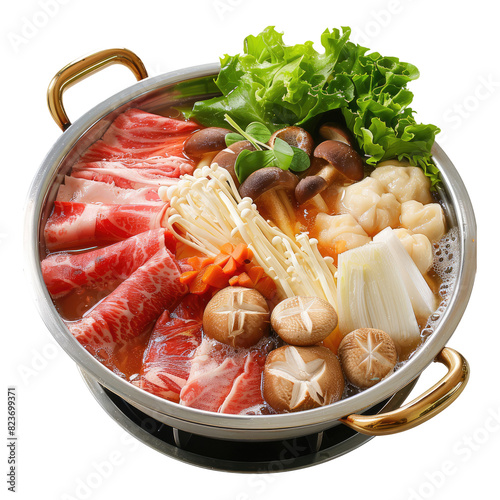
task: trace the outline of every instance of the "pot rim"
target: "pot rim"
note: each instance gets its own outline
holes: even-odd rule
[[[109,370],[84,349],[70,333],[58,313],[44,284],[40,264],[40,219],[49,191],[55,182],[60,165],[84,133],[118,108],[136,101],[150,93],[186,80],[208,77],[216,74],[219,69],[219,64],[207,64],[174,71],[142,80],[98,104],[75,121],[56,141],[42,162],[32,182],[27,198],[24,234],[24,243],[26,270],[38,310],[45,324],[59,344],[81,369],[100,384],[127,400],[184,421],[200,423],[209,426],[239,429],[275,429],[299,427],[335,420],[350,414],[359,412],[386,399],[411,382],[431,363],[453,334],[464,312],[471,294],[476,270],[476,224],[473,208],[465,186],[452,162],[436,142],[433,148],[433,157],[441,173],[443,192],[454,209],[460,242],[460,262],[453,292],[435,330],[411,358],[395,373],[371,388],[327,406],[295,413],[271,415],[236,415],[222,414],[186,407],[163,399],[136,387]]]

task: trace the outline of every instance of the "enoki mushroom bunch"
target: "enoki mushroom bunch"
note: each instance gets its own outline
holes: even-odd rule
[[[195,170],[193,175],[184,175],[177,185],[158,191],[162,199],[170,202],[165,225],[183,243],[209,256],[217,255],[221,246],[228,242],[235,244],[243,242],[251,249],[257,262],[274,281],[282,298],[296,296],[316,296],[325,299],[336,308],[336,287],[334,277],[336,269],[331,258],[322,256],[317,249],[317,240],[308,238],[306,233],[297,234],[293,239],[283,233],[279,228],[271,226],[259,213],[251,198],[241,198],[229,173],[215,164]]]

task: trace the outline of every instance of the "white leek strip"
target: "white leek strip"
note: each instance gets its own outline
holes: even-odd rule
[[[230,242],[234,244],[244,242],[253,252],[256,261],[274,281],[282,298],[298,295],[307,296],[315,296],[325,299],[335,307],[337,294],[334,276],[336,269],[331,258],[322,256],[317,249],[317,241],[304,234],[297,235],[296,240],[287,237],[279,228],[271,226],[260,214],[250,198],[241,198],[231,177],[227,171],[213,164],[194,171],[193,175],[184,175],[176,186],[158,192],[163,201],[170,201],[165,224],[182,242],[209,256],[215,255],[223,244]]]
[[[373,237],[373,242],[384,242],[387,246],[393,259],[393,263],[396,267],[399,274],[401,275],[412,304],[414,312],[418,318],[424,321],[429,317],[436,308],[436,298],[416,265],[397,236],[393,232],[392,228],[388,227]]]
[[[389,334],[393,340],[401,346],[408,345],[419,339],[420,335],[419,329],[406,287],[397,269],[393,264],[391,255],[385,243],[371,243],[349,250],[339,255],[337,279],[338,295],[338,311],[341,331],[343,335],[359,328],[374,328],[382,330]]]

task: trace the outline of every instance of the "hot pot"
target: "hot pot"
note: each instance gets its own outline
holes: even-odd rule
[[[148,78],[143,64],[136,55],[125,49],[113,49],[100,52],[69,64],[55,76],[49,87],[48,97],[51,114],[64,132],[45,157],[32,183],[28,198],[25,231],[25,248],[28,272],[37,305],[44,322],[58,343],[77,364],[95,395],[104,391],[110,396],[119,398],[132,408],[176,430],[177,442],[182,432],[210,438],[243,442],[264,442],[297,438],[346,426],[363,435],[374,436],[404,431],[431,418],[457,398],[467,383],[469,372],[467,361],[459,353],[445,346],[459,323],[471,294],[476,268],[476,225],[472,206],[464,184],[451,161],[436,143],[433,150],[434,158],[443,176],[439,193],[448,218],[448,225],[458,229],[459,262],[454,289],[433,333],[406,364],[389,377],[370,389],[328,406],[297,413],[274,415],[245,416],[218,414],[185,407],[149,394],[120,378],[96,360],[72,337],[54,306],[42,278],[40,263],[45,254],[43,229],[60,184],[79,155],[101,136],[116,116],[130,107],[156,113],[174,105],[181,106],[218,94],[212,79],[220,67],[216,64],[192,67]],[[112,63],[124,64],[132,70],[139,81],[94,107],[73,123],[69,121],[63,107],[62,96],[65,89],[90,74]],[[438,383],[416,399],[400,407],[421,372],[434,360],[447,366],[448,372]],[[359,415],[377,406],[379,413],[372,415]]]

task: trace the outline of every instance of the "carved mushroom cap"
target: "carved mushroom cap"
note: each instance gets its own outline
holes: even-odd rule
[[[345,336],[340,344],[338,352],[344,373],[349,381],[360,388],[367,388],[376,384],[392,371],[397,361],[397,352],[395,344],[389,335],[381,330],[369,328],[361,328],[353,331]]]
[[[231,130],[217,127],[209,127],[200,130],[191,135],[184,144],[184,151],[186,155],[193,157],[199,157],[211,152],[220,151],[226,147],[225,140],[225,136],[232,131]]]
[[[330,404],[340,399],[344,389],[344,379],[338,358],[328,349],[320,346],[301,347],[289,346],[284,346],[274,350],[268,355],[264,369],[263,388],[263,394],[265,399],[271,407],[278,411],[285,411],[296,412]]]
[[[269,330],[269,307],[264,297],[257,290],[241,287],[226,287],[215,294],[206,306],[203,316],[203,327],[205,335],[233,347],[249,347],[257,343]]]
[[[271,323],[273,328],[282,339],[289,344],[301,346],[313,345],[325,339],[337,326],[338,320],[336,312],[333,306],[323,299],[316,297],[309,297],[295,296],[281,301],[275,308],[271,316]]]

